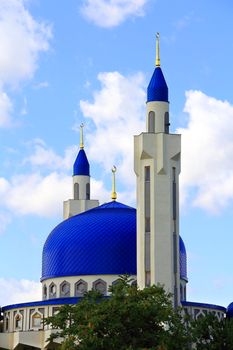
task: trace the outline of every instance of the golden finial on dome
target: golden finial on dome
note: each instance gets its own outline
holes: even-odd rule
[[[113,201],[116,201],[117,197],[116,188],[116,181],[115,174],[117,170],[116,166],[114,165],[111,170],[112,170],[112,195],[111,197]]]
[[[156,61],[155,63],[156,67],[160,67],[160,35],[158,31],[156,34]]]
[[[80,149],[84,149],[84,144],[83,131],[84,125],[83,122],[80,126]]]

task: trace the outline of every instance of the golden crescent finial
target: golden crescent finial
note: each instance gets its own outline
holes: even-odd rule
[[[84,142],[83,133],[84,123],[81,123],[80,128],[80,149],[84,149]]]
[[[113,201],[116,201],[117,197],[116,188],[116,181],[115,174],[117,170],[116,166],[114,165],[111,170],[112,170],[112,195],[111,197]]]
[[[156,67],[160,67],[160,35],[158,31],[156,34],[156,61],[155,63]]]

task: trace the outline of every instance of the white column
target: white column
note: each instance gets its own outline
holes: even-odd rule
[[[181,139],[180,135],[167,133],[169,120],[167,102],[151,102],[147,104],[147,132],[134,137],[134,168],[137,179],[137,276],[138,284],[140,288],[158,283],[164,285],[166,291],[174,294],[174,306],[180,303],[179,291],[180,286],[179,265],[179,184]],[[154,112],[155,116],[154,127],[154,132],[148,132],[153,123],[149,125],[148,117],[150,112]]]

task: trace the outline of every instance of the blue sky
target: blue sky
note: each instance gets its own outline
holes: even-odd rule
[[[158,30],[161,35],[161,64],[169,89],[169,94],[172,132],[182,132],[182,157],[180,225],[180,232],[185,242],[188,254],[189,289],[188,300],[216,303],[226,306],[233,300],[232,252],[233,210],[233,132],[232,59],[233,51],[232,2],[225,0],[220,3],[215,1],[123,0],[44,1],[40,0],[0,0],[0,197],[0,240],[1,244],[0,289],[0,304],[29,300],[40,297],[41,254],[44,241],[51,230],[62,219],[62,202],[71,196],[72,164],[77,153],[79,140],[78,128],[81,122],[85,123],[85,148],[91,163],[92,185],[92,198],[99,198],[101,202],[110,200],[111,182],[111,166],[115,163],[118,169],[117,179],[119,200],[135,206],[135,178],[133,172],[133,135],[145,129],[145,92],[154,68],[155,50],[155,35]]]

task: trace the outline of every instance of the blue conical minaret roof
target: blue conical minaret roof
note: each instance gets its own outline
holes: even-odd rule
[[[156,67],[154,71],[151,79],[147,89],[147,102],[160,101],[164,102],[168,102],[168,88],[162,71],[160,67],[160,62],[159,41],[159,33],[157,33],[156,38]]]
[[[84,124],[82,123],[80,126],[80,149],[76,159],[73,166],[73,176],[79,175],[86,176],[90,176],[90,167],[86,154],[84,150],[83,131]]]
[[[84,149],[80,149],[76,159],[73,166],[73,176],[79,175],[90,176],[90,166],[85,152]]]
[[[159,101],[168,102],[168,88],[162,71],[160,67],[156,67],[153,74],[147,89],[147,102],[155,101]]]

